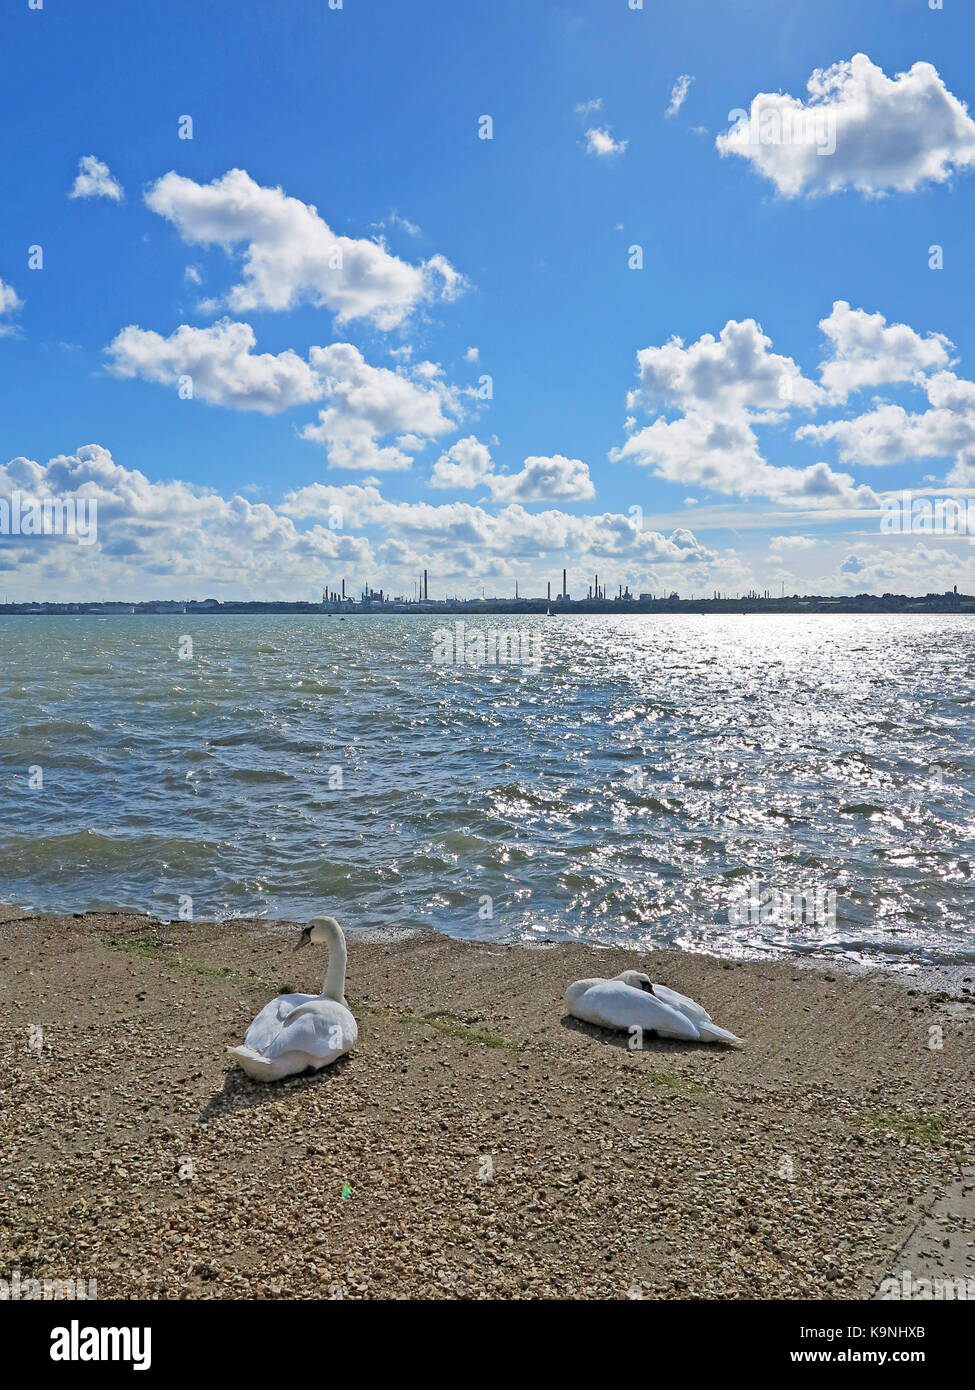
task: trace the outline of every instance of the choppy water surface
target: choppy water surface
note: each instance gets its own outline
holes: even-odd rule
[[[455,620],[418,617],[93,617],[0,619],[0,898],[52,911],[124,906],[175,919],[189,897],[194,915],[294,917],[332,909],[349,927],[429,924],[451,935],[501,939],[573,938],[680,946],[742,956],[799,949],[900,964],[975,960],[975,754],[975,626],[962,617],[734,616],[468,618],[465,631],[511,628],[540,642],[541,667],[437,665],[435,630]],[[763,920],[758,906],[731,926],[728,906],[750,881],[788,893],[836,892],[836,920],[797,924]],[[181,636],[193,637],[193,659],[178,659]]]

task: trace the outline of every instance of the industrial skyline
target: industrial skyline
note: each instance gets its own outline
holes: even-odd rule
[[[324,590],[321,603],[299,600],[263,600],[173,599],[74,601],[43,600],[0,604],[0,616],[108,614],[166,614],[301,613],[334,615],[387,614],[537,614],[553,616],[583,614],[697,613],[932,612],[975,613],[975,595],[960,593],[957,585],[950,591],[920,595],[863,593],[856,595],[773,595],[769,590],[732,595],[714,591],[710,597],[680,597],[676,591],[659,595],[642,592],[637,597],[624,590],[608,598],[600,585],[600,598],[593,597],[591,585],[587,597],[574,599],[567,593],[552,597],[464,598],[456,596],[407,598],[365,588],[358,599],[340,590]]]

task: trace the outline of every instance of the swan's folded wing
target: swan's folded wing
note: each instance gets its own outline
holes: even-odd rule
[[[351,1050],[357,1039],[357,1026],[350,1012],[337,1003],[313,999],[311,1002],[290,1011],[266,1046],[260,1050],[269,1060],[290,1052],[304,1052],[319,1059]]]
[[[653,987],[654,995],[668,1005],[679,1010],[692,1018],[699,1018],[711,1022],[711,1016],[705,1009],[694,1000],[667,987],[654,982]]]
[[[318,996],[302,994],[281,994],[272,999],[256,1016],[246,1031],[244,1041],[245,1045],[264,1054],[280,1031],[283,1024],[290,1014]]]
[[[606,1027],[621,1029],[638,1027],[680,1039],[695,1040],[699,1037],[698,1029],[692,1020],[683,1013],[651,995],[616,980],[608,980],[587,990],[584,1001],[590,1020]]]

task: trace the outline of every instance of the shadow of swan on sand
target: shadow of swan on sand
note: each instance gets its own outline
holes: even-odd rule
[[[718,1055],[725,1049],[715,1049],[714,1045],[703,1040],[691,1040],[660,1038],[650,1030],[643,1030],[642,1048],[630,1048],[630,1035],[626,1030],[609,1029],[583,1021],[570,1014],[564,1014],[560,1021],[564,1029],[584,1034],[597,1041],[615,1048],[636,1053],[646,1053],[687,1055],[700,1051]]]
[[[329,1065],[316,1070],[311,1068],[278,1081],[268,1082],[257,1081],[248,1076],[239,1066],[231,1065],[226,1072],[222,1088],[211,1097],[199,1115],[200,1122],[207,1123],[232,1113],[280,1101],[294,1093],[327,1084],[329,1080],[342,1072],[349,1061],[350,1054],[344,1054]]]

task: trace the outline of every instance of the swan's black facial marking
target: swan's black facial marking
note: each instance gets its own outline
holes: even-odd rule
[[[295,944],[292,950],[296,951],[311,942],[311,927],[307,927],[302,930],[300,938]]]
[[[641,990],[653,996],[653,984],[649,981],[641,982],[640,986]]]

